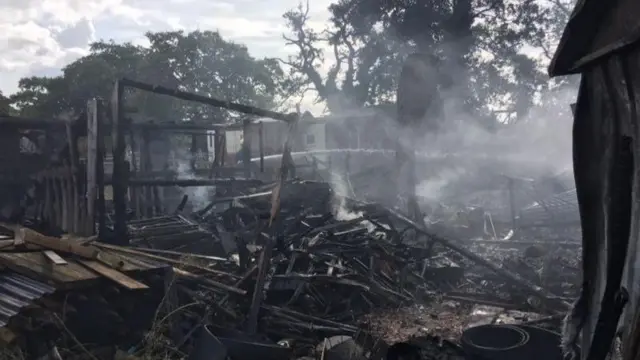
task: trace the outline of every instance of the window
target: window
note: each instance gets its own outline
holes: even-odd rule
[[[314,134],[307,134],[306,137],[306,143],[309,144],[314,144],[315,142],[315,138]]]

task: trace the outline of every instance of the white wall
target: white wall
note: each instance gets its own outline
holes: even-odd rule
[[[324,150],[327,146],[326,141],[326,137],[325,124],[310,124],[305,126],[304,130],[300,133],[303,150]]]
[[[242,130],[226,130],[226,150],[228,154],[235,153],[239,151],[242,145]],[[207,133],[207,147],[211,158],[213,158],[215,154],[215,143],[213,139],[215,132],[214,130],[208,130]]]

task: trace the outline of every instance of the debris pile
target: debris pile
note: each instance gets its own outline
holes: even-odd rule
[[[0,286],[4,289],[25,288],[41,289],[39,293],[14,292],[21,302],[3,296],[0,301],[13,309],[5,327],[15,337],[5,341],[18,344],[26,333],[32,338],[43,334],[30,332],[15,319],[30,319],[29,308],[36,303],[53,321],[53,329],[64,329],[38,341],[45,345],[43,351],[57,350],[92,354],[108,345],[128,352],[127,357],[150,358],[178,358],[203,351],[202,339],[216,339],[218,348],[233,359],[287,359],[331,352],[335,341],[372,358],[389,344],[414,338],[426,339],[436,335],[454,341],[469,324],[475,305],[492,306],[507,311],[553,315],[563,311],[574,294],[578,273],[574,253],[561,246],[519,245],[517,240],[453,240],[431,232],[389,208],[338,196],[327,183],[295,180],[279,186],[279,213],[273,217],[274,185],[244,189],[244,195],[216,199],[204,209],[191,214],[176,214],[129,222],[130,246],[120,246],[98,242],[93,238],[52,238],[20,226],[4,225],[13,232],[0,252],[0,264],[10,269]],[[102,339],[89,337],[88,325],[109,324],[111,332],[102,332]],[[81,317],[94,316],[105,312],[104,320],[80,321]],[[44,302],[45,294],[53,294],[59,302]],[[74,311],[79,315],[75,322],[70,320]],[[100,346],[81,346],[86,341]],[[82,298],[73,304],[65,299]],[[542,315],[524,315],[530,320]],[[346,337],[356,344],[346,345]]]

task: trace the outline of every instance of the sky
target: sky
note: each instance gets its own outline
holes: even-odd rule
[[[6,95],[16,92],[19,78],[33,75],[50,76],[59,74],[62,67],[87,53],[89,43],[101,39],[143,44],[145,31],[193,30],[218,30],[225,39],[245,44],[254,57],[285,57],[294,50],[286,45],[281,35],[287,31],[281,14],[299,5],[299,0],[0,0],[0,90]],[[312,0],[310,4],[311,27],[322,28],[329,17],[327,9],[332,0]],[[312,107],[311,102],[302,107]]]

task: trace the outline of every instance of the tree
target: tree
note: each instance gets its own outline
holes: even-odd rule
[[[288,45],[297,47],[297,53],[283,62],[289,69],[290,83],[300,96],[311,90],[316,92],[318,101],[326,102],[330,111],[338,111],[347,107],[361,107],[367,105],[389,104],[394,98],[394,85],[403,59],[409,52],[405,44],[395,41],[385,31],[357,31],[346,21],[332,19],[331,27],[319,33],[307,25],[309,18],[309,7],[301,5],[296,9],[289,11],[283,15],[293,36],[283,36]],[[331,48],[334,63],[324,77],[321,69],[327,55],[323,47]]]
[[[4,96],[2,92],[0,90],[0,115],[7,115],[11,113],[10,99]]]
[[[245,46],[226,41],[216,32],[196,32],[185,35],[181,32],[166,32],[147,35],[151,43],[147,74],[154,78],[162,78],[161,84],[200,94],[271,109],[279,106],[278,102],[286,98],[288,93],[281,86],[284,74],[276,59],[256,59],[251,56]],[[206,119],[212,117],[225,117],[229,120],[227,112],[196,104],[187,104],[182,101],[179,106],[185,117]]]
[[[571,16],[572,10],[577,0],[545,0],[542,4],[547,8],[546,15],[547,21],[544,23],[545,29],[542,36],[534,40],[534,45],[541,50],[542,56],[542,62],[546,67],[549,64],[559,43],[565,27]],[[561,91],[569,89],[577,89],[579,81],[579,76],[565,76],[552,78],[549,82],[549,90]]]
[[[79,114],[86,106],[86,101],[93,97],[110,98],[114,80],[124,77],[229,100],[246,103],[266,108],[278,107],[277,101],[285,97],[286,93],[279,84],[284,74],[275,59],[254,59],[245,46],[226,41],[217,32],[199,31],[188,33],[178,31],[173,32],[146,33],[151,46],[145,47],[102,41],[92,44],[89,54],[64,67],[62,75],[57,77],[33,77],[21,79],[19,83],[19,91],[11,97],[12,102],[23,115],[34,116],[52,116],[71,111]],[[130,90],[125,96],[128,105],[134,106],[142,113],[160,120],[182,120],[187,119],[223,122],[233,119],[227,112],[178,100],[170,100],[162,96]]]
[[[566,134],[566,129],[570,127],[573,118],[570,106],[576,99],[580,79],[580,75],[572,75],[547,79],[533,109],[525,120],[545,123],[544,120],[548,120],[547,124],[553,123],[555,133]],[[545,73],[555,52],[566,25],[571,15],[576,0],[539,0],[540,5],[544,7],[546,21],[541,25],[544,27],[543,36],[533,39],[533,44],[539,51],[538,63]],[[550,133],[545,142],[552,143],[548,138],[553,138],[554,134]]]
[[[315,32],[307,24],[309,19],[307,8],[303,6],[287,12],[284,16],[293,35],[285,37],[289,44],[297,47],[297,53],[286,61],[301,91],[310,86],[317,91],[319,101],[327,101],[330,110],[336,110],[345,104],[337,103],[332,98],[347,99],[350,106],[357,107],[392,102],[400,65],[408,53],[416,51],[434,55],[440,60],[437,65],[446,76],[436,79],[442,91],[449,97],[455,97],[462,110],[479,117],[490,114],[526,112],[531,105],[534,93],[540,90],[546,78],[533,58],[523,53],[523,48],[542,34],[547,9],[541,8],[535,0],[481,0],[431,1],[341,0],[329,7],[332,15],[330,26],[322,33]],[[335,63],[324,77],[319,70],[319,64],[324,60],[325,48],[332,52]]]

